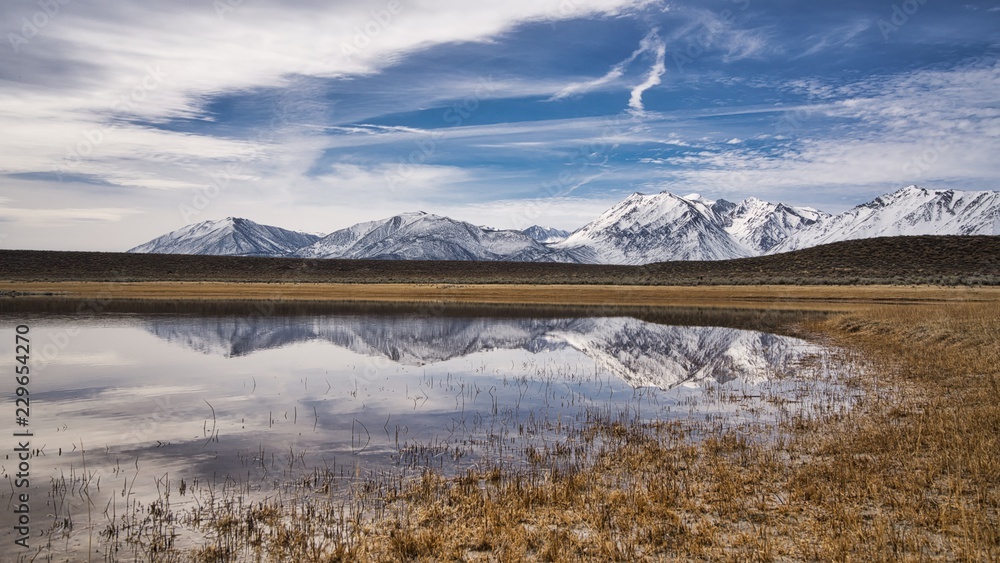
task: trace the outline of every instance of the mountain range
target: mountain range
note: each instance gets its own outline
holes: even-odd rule
[[[550,251],[544,244],[522,231],[488,229],[446,217],[420,212],[397,215],[385,220],[361,223],[332,233],[297,251],[294,255],[309,258],[423,259],[428,260],[498,260],[531,261],[540,259]]]
[[[381,220],[361,223],[322,236],[258,224],[246,219],[232,218],[189,225],[129,250],[140,253],[416,260],[533,261],[635,265],[678,260],[723,260],[784,252],[840,241],[888,236],[925,235],[1000,235],[1000,191],[934,190],[910,186],[835,215],[810,208],[768,202],[752,197],[735,204],[723,199],[712,201],[695,194],[680,196],[667,192],[649,195],[635,193],[573,233],[535,225],[522,231],[494,229],[424,212],[405,213]]]

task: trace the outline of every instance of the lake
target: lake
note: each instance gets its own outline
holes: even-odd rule
[[[12,484],[0,493],[5,547],[17,539],[17,494],[30,493],[29,555],[41,549],[39,560],[73,560],[92,549],[96,559],[129,557],[123,521],[134,528],[166,493],[171,511],[188,516],[236,490],[242,502],[303,492],[347,499],[350,491],[366,481],[401,482],[430,468],[451,476],[483,463],[516,469],[528,466],[531,453],[575,443],[580,431],[595,420],[652,421],[695,421],[704,429],[743,424],[765,424],[812,409],[843,403],[844,391],[836,382],[839,365],[825,346],[780,334],[748,329],[769,316],[750,312],[521,309],[429,306],[355,307],[233,310],[203,306],[189,314],[122,307],[97,314],[70,314],[58,307],[47,313],[9,311],[0,315],[0,356],[14,372],[17,326],[26,326],[30,345],[30,416],[25,427],[15,424],[14,382],[5,382],[7,442],[2,477]],[[30,482],[15,489],[19,464],[14,447],[30,440]],[[177,520],[169,530],[170,541],[199,543],[196,526]],[[569,464],[587,450],[570,448]]]

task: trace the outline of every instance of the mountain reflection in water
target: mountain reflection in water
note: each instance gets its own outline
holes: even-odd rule
[[[579,351],[633,387],[656,387],[668,389],[687,382],[711,381],[725,383],[736,380],[755,384],[789,372],[805,358],[821,353],[822,347],[791,337],[727,327],[662,325],[629,317],[556,318],[485,318],[344,315],[308,317],[164,317],[146,319],[144,329],[166,341],[211,355],[238,357],[307,342],[326,342],[362,355],[386,359],[400,365],[421,366],[495,350],[521,350],[533,353],[571,349]]]

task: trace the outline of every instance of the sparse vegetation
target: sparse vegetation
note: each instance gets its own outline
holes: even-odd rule
[[[562,284],[633,285],[891,285],[926,284],[949,285],[1000,285],[1000,236],[915,236],[846,241],[772,256],[710,262],[680,261],[638,266],[614,266],[544,263],[393,261],[128,254],[120,253],[22,251],[0,250],[0,279],[15,281],[89,281],[112,282],[170,281],[342,283]]]

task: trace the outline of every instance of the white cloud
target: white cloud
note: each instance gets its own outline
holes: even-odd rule
[[[458,186],[473,179],[475,174],[472,169],[449,166],[403,163],[396,162],[366,166],[348,163],[337,163],[325,174],[316,178],[317,187],[310,191],[321,190],[324,199],[332,203],[345,203],[362,200],[369,204],[377,202],[383,205],[390,203],[396,207],[396,212],[411,211],[406,206],[419,204],[451,192]]]
[[[662,75],[665,73],[665,59],[666,47],[655,31],[643,39],[643,46],[647,51],[651,51],[655,53],[655,60],[648,73],[645,81],[633,88],[630,95],[629,106],[631,112],[638,115],[644,114],[644,107],[642,99],[643,94],[648,90],[660,84]]]
[[[288,3],[257,1],[244,3],[220,16],[211,2],[154,4],[135,2],[98,3],[81,0],[67,6],[45,30],[0,63],[0,74],[19,78],[0,89],[0,121],[6,133],[0,140],[0,153],[6,155],[0,169],[6,173],[52,171],[80,161],[79,172],[104,177],[124,185],[170,189],[197,185],[196,177],[218,167],[217,159],[242,159],[256,147],[237,140],[160,130],[133,124],[134,120],[164,121],[179,118],[207,118],[205,100],[216,94],[252,88],[289,86],[292,76],[345,76],[376,72],[403,55],[438,44],[488,40],[521,23],[615,14],[644,3],[636,0],[575,0],[560,3],[557,11],[548,4],[526,0],[470,6],[451,0],[429,0],[421,3],[399,2],[400,10],[388,15],[386,2]],[[163,170],[148,175],[142,163],[150,156],[179,164],[177,176],[169,179]],[[345,57],[344,45],[354,46],[356,51]],[[147,183],[143,178],[161,176]]]
[[[667,32],[664,40],[679,70],[683,70],[707,53],[719,56],[724,63],[731,63],[750,58],[758,58],[781,51],[780,43],[772,40],[769,28],[747,28],[737,25],[733,12],[739,13],[741,6],[735,5],[735,10],[727,9],[717,12],[702,8],[687,8],[682,11],[688,18],[688,22]]]
[[[805,57],[822,52],[829,49],[838,49],[850,44],[857,36],[871,28],[873,22],[867,19],[863,19],[833,28],[820,34],[816,34],[806,38],[805,43],[812,45],[795,58]]]
[[[545,197],[514,200],[506,199],[487,202],[437,207],[435,212],[477,224],[504,229],[515,229],[522,230],[533,225],[539,225],[563,229],[572,231],[590,222],[618,202],[619,198],[613,197],[590,199],[574,197]]]
[[[101,222],[117,222],[129,216],[143,213],[140,209],[120,208],[65,208],[43,209],[11,208],[0,208],[0,221],[16,221],[23,224],[51,226],[62,226],[80,223]]]
[[[889,78],[883,77],[837,87],[820,83],[797,83],[792,87],[809,93],[820,101],[802,117],[799,129],[793,132],[799,139],[790,138],[778,153],[760,152],[739,146],[726,150],[712,150],[666,159],[666,163],[681,168],[669,174],[697,190],[761,195],[791,193],[801,189],[820,190],[836,189],[841,194],[869,195],[911,183],[983,189],[999,189],[1000,163],[994,156],[1000,152],[1000,109],[995,108],[995,92],[1000,91],[1000,64],[992,63],[949,70],[921,70]],[[808,120],[836,118],[840,127],[820,137],[810,132]],[[857,94],[844,100],[845,94]]]
[[[599,179],[605,176],[607,172],[602,172],[584,178],[578,182],[570,186],[565,190],[558,195],[562,196],[566,196],[570,195],[574,191],[584,186],[589,184],[595,180]]]
[[[651,40],[656,37],[656,29],[642,39],[638,48],[633,51],[630,56],[616,64],[604,76],[594,79],[570,84],[562,88],[552,96],[549,100],[558,100],[596,90],[623,77],[629,66],[641,55],[656,47]]]
[[[606,74],[598,78],[574,83],[564,86],[549,98],[552,101],[564,99],[573,96],[587,93],[617,82],[623,78],[629,66],[641,55],[649,53],[653,54],[654,60],[643,82],[633,87],[630,92],[630,98],[628,104],[631,112],[637,115],[642,115],[644,111],[642,96],[647,90],[660,84],[662,76],[665,72],[665,59],[666,49],[665,45],[658,35],[658,30],[654,29],[641,40],[639,47],[632,52],[627,58],[614,65]]]

